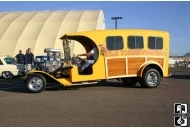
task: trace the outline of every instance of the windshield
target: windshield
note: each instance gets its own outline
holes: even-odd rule
[[[8,64],[16,64],[16,60],[15,62],[14,58],[5,58],[4,61]]]
[[[46,56],[45,56],[43,57],[36,57],[35,60],[37,62],[43,62],[48,59],[47,58]]]

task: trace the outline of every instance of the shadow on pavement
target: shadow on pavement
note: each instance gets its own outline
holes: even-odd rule
[[[92,84],[90,85],[91,84],[87,85],[81,85],[70,87],[65,87],[67,88],[63,87],[57,89],[55,88],[50,88],[46,89],[46,91],[50,91],[54,90],[52,91],[65,90],[80,90],[80,88],[84,88],[97,87],[95,88],[104,87],[111,87],[126,88],[134,88],[147,89],[145,88],[144,88],[137,84],[138,85],[132,86],[127,86],[122,82],[117,81],[113,82],[109,82],[108,80],[107,82],[103,81],[105,82],[100,82],[96,84]]]
[[[190,79],[190,75],[171,75],[170,79],[171,78],[180,79]]]
[[[104,82],[100,82],[96,84],[88,85],[81,85],[70,87],[55,87],[57,86],[50,87],[45,89],[45,91],[50,91],[48,92],[55,91],[59,91],[74,90],[80,90],[80,88],[98,87],[112,87],[127,88],[136,88],[145,89],[147,88],[143,88],[139,85],[138,84],[134,86],[127,86],[122,82],[117,81],[113,82],[105,81]],[[10,87],[12,86],[6,87],[0,87],[0,91],[10,92],[19,93],[29,93],[26,89],[24,85],[25,84],[21,84],[19,87],[19,84],[15,84],[15,88],[14,86]]]

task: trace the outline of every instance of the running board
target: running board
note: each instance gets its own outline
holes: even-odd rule
[[[80,82],[82,83],[77,83],[66,85],[67,86],[71,86],[84,85],[93,84],[97,84],[99,82]]]

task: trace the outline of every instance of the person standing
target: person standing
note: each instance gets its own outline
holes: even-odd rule
[[[18,53],[15,57],[15,61],[16,60],[18,64],[24,64],[24,57],[25,59],[24,53],[23,55],[21,50],[19,50],[19,55]]]
[[[25,53],[24,58],[25,70],[28,71],[27,67],[28,59],[27,60],[28,56],[28,50],[26,50],[26,55]]]
[[[34,63],[34,56],[32,52],[31,53],[31,48],[28,48],[27,52],[25,56],[25,60],[26,70],[28,73],[31,69],[32,71],[32,66]]]

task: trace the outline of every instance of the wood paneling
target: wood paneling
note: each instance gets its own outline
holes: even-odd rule
[[[163,58],[152,58],[148,57],[147,60],[148,61],[153,60],[151,61],[155,61],[158,62],[163,68],[164,60]]]
[[[116,70],[108,71],[108,76],[115,76],[126,75],[126,70],[124,69],[120,69]]]
[[[110,70],[115,70],[122,69],[126,69],[126,63],[120,63],[116,64],[108,64],[109,71]]]
[[[107,60],[107,64],[111,64],[120,63],[125,63],[126,62],[126,58],[116,58],[114,59],[109,59]]]
[[[139,67],[145,62],[145,58],[128,58],[128,75],[133,75],[137,74]]]
[[[117,58],[113,59],[109,59],[107,60],[108,72],[108,76],[115,76],[126,75],[126,58]]]
[[[107,59],[107,68],[108,66],[107,71],[108,77],[113,76],[115,76],[128,75],[126,74],[131,75],[136,75],[138,72],[138,70],[140,67],[145,61],[145,57],[141,57],[133,58],[132,57],[127,59],[127,64],[126,62],[126,58],[119,58],[111,59]],[[153,60],[151,61],[155,61],[158,62],[163,68],[164,63],[164,59],[162,58],[153,58],[149,57],[148,56],[147,61]],[[127,73],[126,70],[126,63],[127,65]]]

